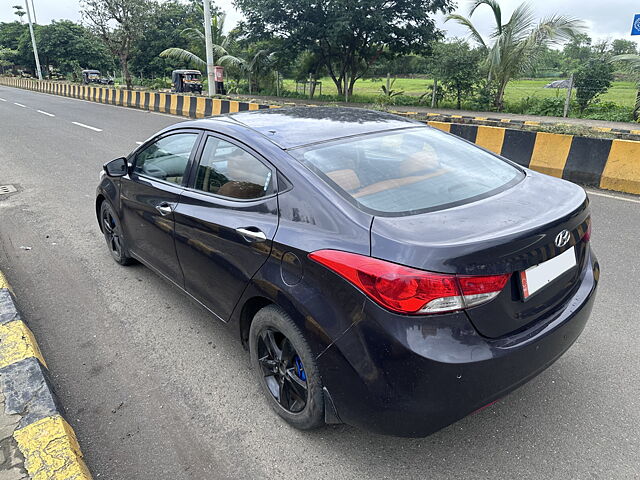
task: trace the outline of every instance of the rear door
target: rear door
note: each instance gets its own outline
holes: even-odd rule
[[[168,133],[155,139],[138,152],[133,159],[133,167],[129,180],[121,183],[122,222],[128,247],[133,254],[158,271],[183,287],[183,277],[176,255],[174,241],[174,217],[173,212],[186,182],[186,177],[199,135],[199,131],[189,130],[181,130]]]
[[[186,290],[221,318],[227,320],[248,282],[268,258],[278,225],[278,206],[276,192],[276,171],[266,160],[244,146],[227,137],[208,135],[201,144],[200,152],[192,170],[192,177],[175,210],[176,248],[179,261],[184,273]]]

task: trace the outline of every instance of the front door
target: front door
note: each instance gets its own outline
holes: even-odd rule
[[[199,162],[196,166],[191,184],[182,194],[174,212],[175,218],[176,251],[185,277],[185,289],[199,300],[223,320],[227,320],[249,281],[268,258],[278,224],[278,209],[275,188],[275,170],[268,163],[240,145],[229,140],[210,135],[206,139]]]
[[[174,238],[174,210],[179,200],[192,154],[199,133],[192,131],[182,131],[162,136],[152,142],[136,154],[133,160],[133,168],[129,178],[122,179],[121,188],[122,223],[128,248],[132,254],[179,285],[183,287],[183,276],[176,256]]]

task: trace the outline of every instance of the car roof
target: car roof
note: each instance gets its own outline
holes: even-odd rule
[[[89,69],[85,69],[87,70],[82,70],[82,73],[100,73],[100,71],[99,70]]]
[[[178,69],[180,70],[175,70],[171,73],[186,74],[200,74],[201,76],[201,72],[198,70],[182,69]]]
[[[224,116],[201,120],[197,122],[233,122],[244,126],[259,133],[281,148],[287,149],[351,136],[409,127],[424,124],[408,119],[383,112],[347,107],[322,107],[293,107],[266,109],[236,113]]]

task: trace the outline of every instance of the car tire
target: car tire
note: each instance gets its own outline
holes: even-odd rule
[[[133,264],[135,261],[129,254],[126,246],[126,242],[123,235],[120,220],[111,204],[106,200],[102,202],[100,209],[100,224],[108,247],[112,257],[117,263],[124,266]]]
[[[304,336],[285,311],[276,305],[269,305],[256,313],[251,325],[249,335],[249,344],[252,367],[270,406],[277,414],[295,428],[303,430],[310,430],[324,425],[324,412],[323,389],[318,368],[311,350]],[[304,391],[303,384],[306,385],[306,398],[303,406],[300,393]],[[274,365],[277,361],[277,350],[282,354],[280,364]],[[275,352],[269,353],[269,349],[275,345]],[[272,345],[266,345],[272,339]]]

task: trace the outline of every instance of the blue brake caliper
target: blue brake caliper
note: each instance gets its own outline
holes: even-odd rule
[[[298,355],[294,356],[294,361],[297,375],[301,380],[306,381],[306,376],[302,362]]]

